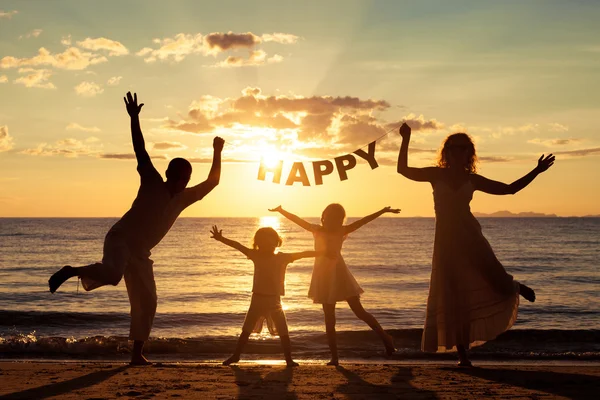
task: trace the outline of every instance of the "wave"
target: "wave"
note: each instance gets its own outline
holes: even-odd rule
[[[476,359],[582,360],[600,360],[600,330],[539,330],[525,329],[505,332],[496,339],[472,350],[471,356]],[[17,333],[0,336],[0,358],[98,358],[112,359],[127,356],[130,352],[130,345],[126,337],[118,336],[95,336],[82,338],[54,337],[40,337],[34,333]],[[177,360],[200,360],[220,358],[231,352],[235,347],[237,339],[235,336],[207,336],[188,338],[150,338],[145,347],[146,354]],[[372,331],[340,331],[338,335],[338,345],[342,358],[375,358],[381,356],[382,346]],[[422,331],[418,329],[388,330],[394,338],[398,353],[392,358],[401,359],[454,359],[454,354],[439,354],[423,353],[419,350]],[[292,343],[296,358],[326,358],[329,354],[326,335],[321,333],[292,334]],[[259,357],[280,356],[281,348],[278,338],[262,335],[251,338],[244,353]]]

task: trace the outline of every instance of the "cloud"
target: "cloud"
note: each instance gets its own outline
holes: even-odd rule
[[[2,152],[7,151],[12,149],[14,144],[14,140],[12,136],[9,135],[8,126],[4,125],[5,126],[0,126],[0,152]]]
[[[292,44],[296,43],[299,38],[299,37],[292,34],[280,33],[275,33],[271,34],[263,34],[261,39],[265,42],[274,42],[282,44]]]
[[[245,58],[237,56],[228,56],[225,60],[221,62],[216,64],[216,66],[221,67],[236,67],[253,66],[257,66],[267,64],[278,63],[284,60],[282,56],[276,54],[273,56],[267,58],[267,54],[262,50],[251,51],[248,58]]]
[[[497,163],[501,163],[513,161],[513,159],[507,157],[493,156],[480,156],[479,155],[478,160],[484,162]]]
[[[418,116],[413,113],[411,113],[406,116],[402,118],[400,122],[389,124],[389,128],[395,127],[399,127],[402,123],[406,123],[410,126],[412,131],[436,130],[440,130],[444,128],[444,124],[441,123],[434,119],[426,119],[422,114]]]
[[[531,123],[515,127],[508,126],[506,127],[499,127],[494,130],[486,129],[491,132],[490,136],[495,139],[498,139],[504,136],[510,136],[518,134],[538,132],[540,127],[536,124]]]
[[[57,141],[53,146],[46,143],[41,143],[36,147],[23,150],[21,153],[33,156],[63,156],[69,158],[75,158],[82,156],[97,154],[98,150],[93,148],[79,140],[72,138],[68,138]]]
[[[18,14],[18,12],[17,10],[7,11],[0,10],[0,19],[4,18],[5,19],[11,19],[14,15]]]
[[[136,55],[144,57],[144,61],[150,63],[159,60],[163,61],[171,59],[176,62],[182,61],[187,55],[201,52],[203,48],[202,35],[200,34],[193,35],[180,33],[173,38],[154,39],[154,43],[161,46],[157,49],[153,49],[149,47],[146,47],[137,52]]]
[[[128,160],[134,159],[136,158],[135,154],[131,153],[102,153],[104,154],[99,154],[98,157],[102,159],[107,159]],[[156,156],[151,156],[152,159],[156,159],[167,160],[168,158],[164,155],[158,155]]]
[[[216,66],[229,66],[258,65],[279,62],[283,59],[279,54],[268,58],[263,50],[257,50],[256,46],[263,42],[272,42],[286,45],[296,43],[298,37],[294,35],[285,33],[275,33],[259,36],[251,32],[241,33],[230,32],[225,33],[215,32],[204,35],[200,33],[194,34],[179,33],[172,37],[152,40],[159,48],[144,47],[135,54],[143,58],[148,63],[171,60],[177,62],[181,61],[190,54],[201,54],[205,56],[216,56],[222,53],[240,50],[249,50],[251,55],[248,59],[236,56],[231,56]]]
[[[95,51],[101,50],[108,51],[109,56],[121,56],[129,54],[129,50],[120,42],[109,39],[102,37],[98,38],[86,38],[85,40],[77,42],[77,45],[85,49]]]
[[[558,155],[562,155],[573,156],[582,157],[592,155],[596,155],[600,154],[600,147],[595,148],[581,149],[576,150],[566,151],[557,151],[553,152],[553,154]]]
[[[103,88],[94,82],[84,81],[74,87],[75,92],[79,95],[83,97],[94,97],[99,94],[101,94],[104,90]]]
[[[18,58],[10,56],[6,56],[0,59],[0,68],[13,68],[31,66],[40,66],[44,65],[67,70],[82,70],[92,65],[108,61],[106,57],[96,54],[88,52],[83,52],[79,49],[75,47],[70,47],[61,53],[53,54],[43,47],[38,50],[38,55],[28,58]]]
[[[0,83],[7,83],[8,81],[8,77],[5,75],[0,75]]]
[[[77,123],[70,123],[66,126],[66,130],[77,130],[87,132],[100,132],[101,130],[97,127],[96,126],[90,127],[86,127],[81,125]]]
[[[549,124],[548,125],[550,130],[556,132],[565,132],[569,130],[568,126],[563,125],[559,123],[551,123]]]
[[[45,69],[40,69],[38,70],[30,68],[22,68],[17,71],[21,74],[27,74],[14,80],[14,83],[24,84],[27,87],[31,87],[49,89],[54,89],[56,88],[54,84],[47,81],[53,73],[49,70]]]
[[[261,38],[250,32],[237,34],[230,31],[227,33],[221,33],[217,32],[208,34],[204,38],[204,43],[208,54],[217,54],[228,50],[241,49],[251,49],[261,42]]]
[[[70,34],[66,36],[63,36],[61,39],[61,44],[66,45],[64,46],[70,47],[72,43],[71,35]]]
[[[19,39],[35,37],[33,38],[38,38],[43,31],[42,29],[35,29],[30,32],[24,35],[20,35],[19,38]]]
[[[548,147],[558,146],[562,146],[580,142],[582,139],[574,138],[565,138],[545,139],[535,138],[527,141],[529,143],[542,145]]]
[[[107,84],[110,86],[117,86],[120,82],[122,78],[122,76],[115,76],[108,79]]]
[[[170,142],[166,141],[164,142],[158,142],[154,143],[152,148],[156,150],[183,150],[188,148],[184,145],[178,142]]]

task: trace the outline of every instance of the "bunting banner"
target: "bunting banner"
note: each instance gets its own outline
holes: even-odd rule
[[[357,166],[357,156],[367,162],[373,171],[379,166],[375,157],[376,143],[396,128],[392,128],[383,135],[366,145],[351,153],[336,157],[332,160],[323,160],[306,162],[312,164],[312,172],[315,185],[322,185],[324,176],[330,175],[337,171],[340,181],[344,181],[348,179],[348,171]],[[270,164],[261,158],[257,179],[263,181],[267,180],[267,175],[272,175],[272,182],[276,184],[281,184],[284,161],[279,160]],[[290,186],[300,182],[303,186],[311,186],[306,167],[304,162],[294,162],[285,181],[285,185]]]

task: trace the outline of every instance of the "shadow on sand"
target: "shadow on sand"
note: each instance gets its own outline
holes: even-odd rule
[[[414,377],[411,367],[400,366],[392,377],[389,385],[379,385],[370,383],[357,374],[341,366],[335,368],[346,378],[347,383],[338,386],[335,392],[344,394],[350,399],[363,399],[367,398],[388,399],[406,398],[415,399],[437,399],[435,392],[414,387],[410,382]]]
[[[269,398],[277,399],[296,400],[298,395],[289,389],[293,376],[293,368],[283,368],[267,373],[263,378],[261,372],[265,370],[259,368],[247,369],[242,369],[237,366],[229,366],[235,372],[235,382],[238,387],[238,394],[237,399],[242,400],[256,399],[262,397],[266,385],[269,389]]]
[[[453,369],[464,374],[495,382],[521,387],[530,390],[542,391],[552,395],[575,399],[583,398],[588,395],[582,395],[582,393],[600,393],[600,378],[594,376],[581,374],[563,373],[551,371],[536,371],[501,369],[489,369],[478,367],[466,369]]]
[[[128,364],[117,368],[93,372],[86,375],[71,379],[63,382],[53,383],[42,386],[0,396],[0,400],[11,399],[43,399],[51,397],[63,395],[76,390],[83,389],[101,382],[119,373],[124,371],[130,367]]]

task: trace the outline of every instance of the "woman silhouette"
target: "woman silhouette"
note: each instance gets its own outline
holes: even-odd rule
[[[482,233],[480,225],[470,211],[469,203],[475,190],[496,195],[514,194],[526,187],[539,174],[553,165],[555,158],[552,154],[540,157],[537,167],[521,178],[510,184],[490,180],[476,173],[477,158],[474,145],[470,137],[464,133],[456,133],[447,137],[443,144],[437,167],[417,168],[408,167],[408,152],[411,130],[406,123],[399,128],[403,139],[398,158],[397,171],[408,179],[430,183],[433,188],[436,222],[434,247],[429,295],[427,302],[427,312],[422,341],[422,350],[433,352],[459,351],[459,366],[470,366],[467,351],[471,346],[476,346],[494,338],[511,327],[516,320],[519,301],[519,294],[531,302],[535,301],[535,294],[532,289],[516,281],[505,270]]]

